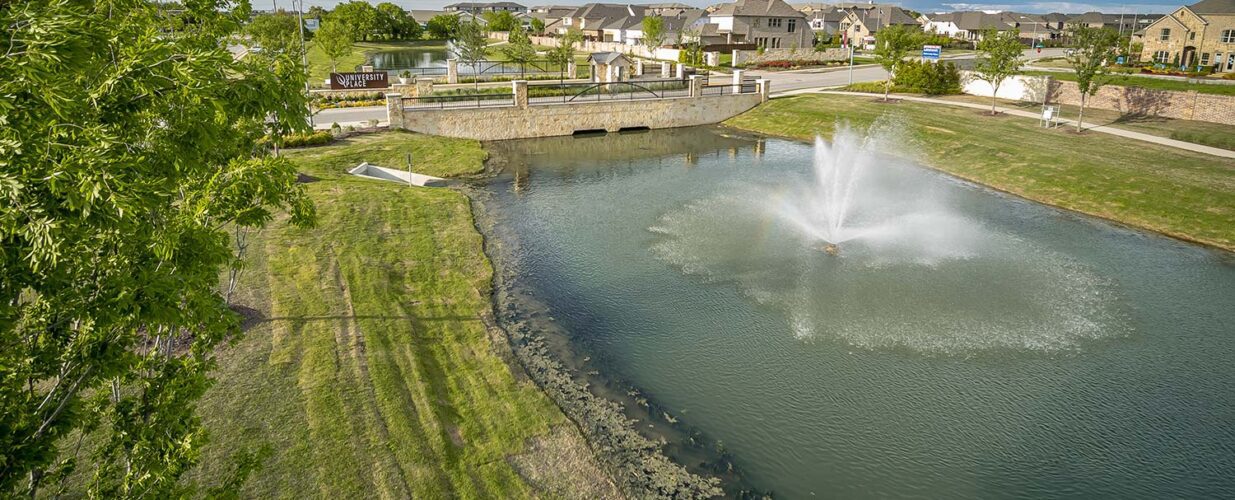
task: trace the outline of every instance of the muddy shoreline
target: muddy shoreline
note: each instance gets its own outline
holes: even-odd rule
[[[474,223],[484,240],[484,252],[494,268],[491,298],[494,318],[523,372],[547,394],[579,430],[622,493],[633,498],[710,498],[714,497],[749,498],[771,497],[771,492],[757,490],[744,479],[724,447],[657,403],[655,396],[613,375],[602,352],[587,346],[586,337],[556,324],[551,307],[518,283],[518,235],[500,226],[486,185],[504,170],[504,160],[496,155],[488,160],[486,173],[457,188],[470,198]]]

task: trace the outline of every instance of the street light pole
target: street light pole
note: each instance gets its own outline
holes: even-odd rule
[[[853,74],[854,54],[854,50],[852,40],[849,45],[849,81],[849,85],[853,85]]]
[[[304,68],[306,77],[305,86],[306,96],[308,99],[309,123],[311,128],[315,127],[315,121],[312,107],[310,87],[310,80],[311,76],[307,61],[307,52],[305,42],[304,24],[302,15],[303,7],[303,0],[299,0],[299,5],[294,4],[296,6],[302,56],[302,64]]]

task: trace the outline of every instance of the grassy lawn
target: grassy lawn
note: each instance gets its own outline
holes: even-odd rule
[[[1171,80],[1120,74],[1112,74],[1109,80],[1108,84],[1112,85],[1138,87],[1155,90],[1182,91],[1196,91],[1200,93],[1220,95],[1235,95],[1235,85],[1211,84],[1191,83],[1181,80]],[[1075,74],[1071,72],[1024,71],[1023,74],[1033,76],[1051,76],[1058,80],[1075,81]]]
[[[863,128],[885,114],[901,121],[910,143],[905,150],[916,151],[918,160],[937,169],[1034,200],[1235,251],[1235,161],[1097,133],[1076,134],[1067,128],[1044,130],[1032,119],[986,116],[973,109],[909,102],[890,104],[877,103],[874,97],[806,95],[774,100],[725,123],[731,126],[809,141],[817,134],[829,136],[840,122]]]
[[[356,42],[350,55],[344,57],[335,63],[337,68],[340,72],[348,72],[353,71],[355,67],[364,63],[368,53],[384,50],[395,50],[403,48],[419,47],[424,48],[445,48],[447,43],[443,40],[419,40],[417,41],[382,41]],[[331,71],[331,63],[323,51],[312,41],[307,46],[307,53],[310,69],[310,84],[320,87]]]
[[[538,388],[507,364],[510,354],[504,335],[488,327],[492,269],[482,250],[482,238],[474,228],[468,199],[456,190],[415,188],[349,176],[344,172],[362,159],[385,165],[401,165],[404,152],[414,152],[419,171],[443,176],[479,172],[485,153],[476,141],[447,139],[404,133],[355,137],[329,146],[286,151],[314,181],[305,186],[317,205],[319,220],[315,229],[296,229],[277,222],[252,238],[239,303],[257,310],[261,318],[242,340],[220,351],[216,383],[200,406],[212,438],[196,476],[217,477],[230,466],[228,458],[235,450],[268,445],[273,453],[245,486],[245,498],[448,498],[611,497],[612,489],[576,430]]]
[[[1230,125],[1199,121],[1175,119],[1155,116],[1144,116],[1124,115],[1117,111],[1087,107],[1085,111],[1085,125],[1102,125],[1227,149],[1235,150],[1235,133]],[[1004,100],[1000,98],[999,105],[1028,111],[1037,112],[1041,109],[1040,103]],[[989,98],[969,95],[954,95],[952,96],[935,96],[942,99],[984,104],[990,104]],[[1060,105],[1061,118],[1075,119],[1079,112],[1079,106],[1069,105]]]

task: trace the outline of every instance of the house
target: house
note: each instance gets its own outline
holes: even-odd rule
[[[1217,72],[1235,72],[1235,0],[1203,0],[1196,3],[1178,8],[1173,12],[1158,19],[1146,27],[1141,58],[1163,64],[1178,65],[1182,67],[1212,67]]]
[[[1054,40],[1062,37],[1062,29],[1055,26],[1055,23],[1048,21],[1044,15],[1030,14],[1011,12],[1002,12],[1001,16],[1003,21],[1019,30],[1019,37],[1023,40],[1035,41],[1046,40]]]
[[[864,42],[868,45],[874,44],[874,35],[883,27],[896,25],[909,26],[920,29],[921,25],[915,16],[896,5],[878,4],[840,4],[839,7],[846,11],[846,18],[840,22],[840,30],[847,35],[849,39]]]
[[[445,6],[443,10],[450,12],[467,12],[476,15],[480,15],[487,12],[497,12],[526,13],[528,10],[525,6],[511,2],[504,2],[482,3],[463,2]]]
[[[1013,30],[1015,26],[1006,22],[1003,14],[990,14],[979,11],[962,11],[929,16],[929,20],[924,27],[926,31],[945,35],[953,38],[970,41],[976,41],[981,39],[986,30],[994,29],[999,32]]]
[[[645,14],[645,7],[640,5],[611,4],[603,3],[591,3],[578,7],[562,17],[556,31],[560,34],[564,34],[573,28],[582,32],[585,39],[596,41],[617,42],[624,42],[622,34],[624,29],[640,25]]]
[[[806,15],[792,7],[782,0],[738,0],[733,3],[723,4],[707,15],[706,23],[716,25],[716,34],[724,37],[724,44],[753,44],[766,48],[800,48],[813,46],[814,36]]]
[[[430,19],[439,15],[458,15],[458,12],[449,12],[438,10],[409,10],[408,13],[422,28],[426,27]]]
[[[1162,16],[1161,14],[1127,13],[1118,13],[1112,14],[1093,11],[1070,17],[1066,24],[1073,25],[1081,24],[1092,28],[1105,28],[1115,30],[1121,34],[1134,32],[1144,28]]]
[[[796,9],[808,15],[808,16],[816,12],[825,11],[831,11],[835,10],[835,7],[829,4],[821,3],[792,3],[791,6]]]
[[[824,33],[830,35],[835,35],[841,32],[840,24],[847,17],[847,12],[837,8],[832,8],[828,10],[822,9],[812,11],[808,13],[808,23],[812,30],[817,33]]]

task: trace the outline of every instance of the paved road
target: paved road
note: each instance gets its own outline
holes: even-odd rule
[[[748,76],[765,78],[771,81],[771,92],[776,93],[804,89],[842,86],[850,83],[850,70],[846,67],[839,68],[821,68],[774,72],[753,70],[748,72]],[[386,119],[385,107],[365,107],[363,108],[347,108],[324,110],[318,113],[316,120],[316,128],[329,128],[332,123],[340,123],[341,125],[358,124],[374,119],[384,123]],[[853,68],[852,82],[884,80],[888,74],[878,65],[860,65]],[[1025,52],[1026,59],[1032,60],[1044,57],[1058,57],[1063,55],[1063,49],[1043,49],[1041,53],[1031,49]],[[963,67],[972,67],[974,54],[963,54],[944,58]]]

